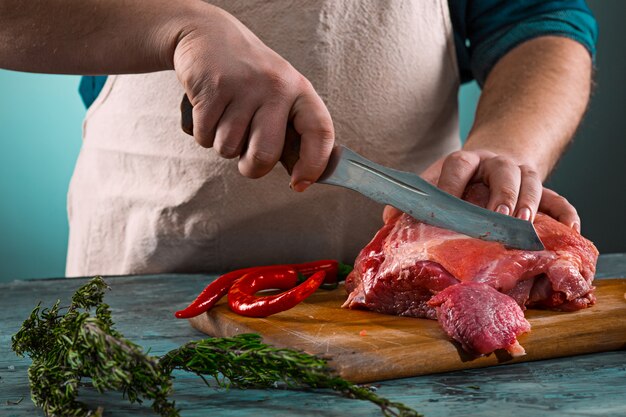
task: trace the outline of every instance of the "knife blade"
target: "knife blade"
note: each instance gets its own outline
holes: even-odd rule
[[[525,221],[485,209],[448,194],[415,174],[399,171],[376,164],[344,146],[338,145],[333,150],[327,167],[317,183],[339,186],[353,190],[379,203],[391,205],[426,224],[452,230],[479,239],[499,242],[508,247],[526,250],[543,250],[544,247],[531,222]]]
[[[531,222],[525,221],[479,207],[446,193],[415,174],[399,171],[376,164],[344,146],[338,145],[333,150],[327,167],[317,183],[343,187],[356,191],[377,202],[393,206],[426,224],[456,231],[474,238],[502,243],[507,247],[526,250],[543,250],[544,247]],[[299,157],[300,136],[290,124],[287,128],[281,162],[290,175]],[[181,127],[188,135],[193,135],[193,127],[192,106],[186,94],[181,103]]]

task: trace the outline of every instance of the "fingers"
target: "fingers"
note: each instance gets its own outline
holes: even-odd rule
[[[325,168],[334,144],[334,129],[330,115],[325,105],[309,84],[309,88],[307,92],[297,96],[292,103],[286,96],[257,104],[253,101],[232,101],[226,106],[223,100],[218,99],[201,101],[193,108],[194,127],[193,132],[196,139],[201,146],[214,148],[220,156],[231,159],[241,155],[238,166],[242,175],[251,178],[258,178],[268,173],[280,159],[284,143],[286,127],[291,114],[295,128],[301,136],[299,160],[294,167],[292,175],[292,187],[297,191],[302,191],[319,178]]]
[[[513,215],[524,220],[532,221],[538,209],[542,191],[541,179],[538,173],[527,166],[516,164],[512,159],[485,152],[457,151],[443,160],[441,171],[439,175],[438,186],[445,191],[461,198],[470,182],[482,181],[489,186],[490,196],[486,208],[507,215]],[[436,171],[437,162],[424,172],[431,177],[436,177]]]
[[[553,191],[543,187],[540,175],[531,168],[525,165],[517,166],[511,161],[496,157],[484,162],[484,174],[490,189],[490,200],[486,208],[506,214],[511,214],[518,218],[532,222],[537,212],[541,211],[580,233],[580,219],[575,208],[563,197]],[[500,210],[504,205],[506,209]]]
[[[297,191],[303,191],[320,177],[328,162],[334,143],[335,138],[333,122],[327,109],[321,98],[312,90],[310,93],[299,96],[292,107],[293,121],[294,127],[301,137],[299,161],[295,164],[292,174],[292,188]]]
[[[386,205],[383,211],[383,220],[384,224],[387,224],[402,214],[402,212],[394,207],[389,205]]]
[[[519,167],[508,158],[498,156],[486,160],[481,168],[483,180],[489,187],[490,191],[490,197],[486,208],[507,215],[512,214],[516,206],[522,180],[522,176]]]
[[[489,187],[489,200],[486,205],[487,209],[514,216],[523,220],[534,221],[537,212],[541,211],[580,232],[580,219],[574,207],[564,198],[553,191],[543,187],[541,177],[537,171],[526,165],[519,165],[511,159],[483,150],[457,151],[435,162],[420,175],[424,178],[435,183],[443,190],[458,197],[462,197],[469,184],[477,182],[482,182]],[[394,208],[386,208],[382,216],[385,221],[391,220]]]
[[[292,172],[292,183],[295,189],[300,191],[318,179],[326,165],[334,142],[334,129],[327,109],[309,81],[281,56],[266,45],[242,23],[226,12],[214,8],[207,12],[202,26],[189,31],[178,39],[173,56],[173,62],[176,73],[193,107],[191,119],[184,110],[184,127],[193,125],[193,133],[199,144],[205,147],[214,147],[220,156],[227,158],[241,157],[238,164],[240,172],[247,177],[257,178],[269,172],[281,156],[288,121],[292,121],[296,130],[301,136],[301,146],[300,157]],[[215,43],[215,34],[220,34],[220,41]]]
[[[439,178],[443,165],[444,159],[439,159],[420,174],[423,179],[429,182],[434,185],[438,185]]]
[[[439,188],[455,196],[461,198],[469,182],[475,175],[479,167],[481,160],[477,153],[464,151],[458,151],[451,154],[444,160],[437,184]]]
[[[217,96],[216,98],[201,100],[193,106],[193,135],[198,144],[206,148],[213,147],[218,122],[222,116],[227,103],[227,101],[222,97]]]
[[[224,112],[218,123],[215,135],[213,146],[217,153],[224,158],[230,159],[235,158],[241,155],[245,148],[249,135],[250,124],[256,111],[256,107],[251,105],[245,106],[241,106],[231,102]]]
[[[570,204],[568,200],[551,190],[543,187],[543,192],[539,206],[539,210],[549,215],[567,226],[572,228],[578,232],[581,230],[581,221],[575,208]]]
[[[513,215],[523,220],[533,221],[539,207],[543,190],[541,179],[539,174],[528,166],[523,165],[520,166],[521,182],[517,204]]]
[[[289,109],[284,106],[285,103],[268,103],[257,110],[250,125],[250,132],[248,144],[238,163],[239,170],[241,174],[249,178],[258,178],[268,173],[279,160],[282,153],[288,116]]]

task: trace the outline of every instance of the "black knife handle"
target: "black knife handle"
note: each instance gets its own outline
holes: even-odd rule
[[[284,146],[280,161],[290,176],[291,175],[294,167],[299,158],[300,148],[300,136],[290,122],[286,127],[286,133]],[[182,99],[180,107],[181,113],[181,126],[183,131],[187,134],[193,136],[193,107],[186,93]]]

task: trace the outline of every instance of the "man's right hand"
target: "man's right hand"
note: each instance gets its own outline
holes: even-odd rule
[[[308,80],[279,55],[268,47],[232,15],[201,0],[101,0],[85,2],[61,0],[0,0],[0,67],[21,71],[90,75],[143,73],[175,69],[193,107],[194,136],[200,145],[214,148],[224,158],[240,157],[239,170],[244,176],[256,178],[267,174],[281,157],[287,123],[291,122],[301,137],[300,159],[292,171],[292,187],[299,192],[318,179],[327,164],[334,140],[334,129],[328,110]]]
[[[233,16],[215,6],[203,5],[197,17],[185,24],[176,44],[173,56],[174,68],[193,106],[194,137],[202,147],[212,147],[224,158],[239,158],[239,171],[246,177],[257,178],[267,174],[279,160],[283,149],[286,127],[289,120],[301,136],[300,158],[292,173],[292,188],[301,192],[321,175],[328,161],[334,142],[334,130],[329,112],[309,81],[284,59],[266,45]]]

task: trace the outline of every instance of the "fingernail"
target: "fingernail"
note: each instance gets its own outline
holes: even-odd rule
[[[506,215],[508,215],[510,211],[509,207],[503,204],[501,204],[496,208],[496,212]]]
[[[306,190],[312,183],[309,181],[300,181],[294,184],[293,183],[292,189],[296,191],[297,192],[302,192]]]
[[[531,216],[531,212],[529,208],[523,207],[525,208],[520,209],[517,215],[518,218],[526,221],[530,220]]]
[[[581,223],[575,222],[573,223],[572,223],[571,227],[576,231],[579,233],[581,232],[581,228],[580,224]]]

